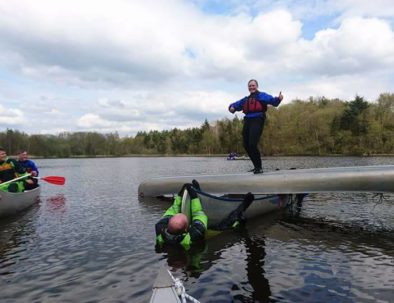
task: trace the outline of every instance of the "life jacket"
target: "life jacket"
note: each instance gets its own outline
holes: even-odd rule
[[[9,181],[19,176],[17,174],[15,171],[15,164],[12,160],[7,158],[7,159],[3,161],[0,165],[0,181],[5,182]],[[17,188],[17,192],[21,192],[24,190],[24,186],[23,181],[17,181],[15,182],[4,185],[3,186],[0,182],[0,190],[4,191],[8,191],[9,186],[16,186],[13,184],[16,184]]]
[[[15,172],[15,165],[13,161],[9,159],[5,159],[0,165],[0,179],[4,179],[3,182],[10,180],[11,180],[17,176]]]
[[[244,103],[243,108],[243,113],[246,114],[251,113],[266,112],[267,110],[267,104],[261,102],[257,100],[256,95],[255,93],[249,96],[247,101]]]

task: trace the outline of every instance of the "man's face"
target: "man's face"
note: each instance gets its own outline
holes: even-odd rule
[[[4,161],[6,159],[7,155],[5,151],[0,151],[0,161]]]
[[[23,152],[19,154],[18,157],[20,161],[26,161],[28,157],[28,156],[27,152]]]
[[[255,81],[251,81],[250,83],[249,81],[248,88],[250,93],[253,93],[257,91],[257,83]]]

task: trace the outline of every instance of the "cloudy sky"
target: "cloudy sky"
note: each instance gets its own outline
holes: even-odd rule
[[[123,136],[133,135],[140,130],[183,128],[201,125],[206,117],[210,121],[233,116],[227,112],[227,104],[247,95],[247,82],[251,77],[259,80],[261,90],[274,95],[282,91],[285,103],[297,98],[321,96],[351,100],[357,93],[373,103],[382,92],[394,92],[394,6],[392,0],[188,0],[0,0],[0,132],[9,128],[31,133],[52,133],[81,131],[116,132]]]

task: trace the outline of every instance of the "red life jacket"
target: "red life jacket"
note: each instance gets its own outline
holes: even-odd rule
[[[256,95],[257,94],[251,94],[248,98],[248,100],[244,103],[243,108],[243,112],[244,114],[262,112],[266,112],[267,110],[267,104],[261,102],[257,100]]]

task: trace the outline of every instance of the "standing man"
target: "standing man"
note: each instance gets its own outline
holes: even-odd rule
[[[258,174],[263,173],[261,159],[261,155],[258,146],[259,141],[262,134],[266,117],[266,112],[269,104],[270,105],[277,107],[283,99],[283,95],[280,92],[278,97],[274,97],[264,92],[258,91],[258,81],[253,79],[248,82],[248,88],[250,95],[245,97],[242,99],[231,104],[228,109],[232,113],[242,110],[245,115],[243,129],[242,133],[243,137],[243,145],[254,166],[253,170],[254,174]]]

